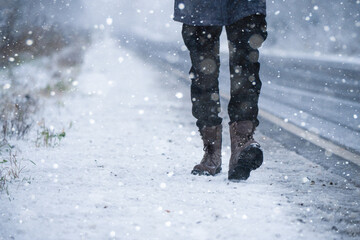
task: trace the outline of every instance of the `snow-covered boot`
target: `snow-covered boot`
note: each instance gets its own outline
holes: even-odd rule
[[[199,130],[204,144],[204,148],[203,149],[205,153],[200,164],[196,165],[193,169],[191,173],[195,175],[214,175],[221,172],[221,155],[222,133],[222,125],[218,125],[211,127],[205,127]]]
[[[250,171],[254,170],[261,166],[263,159],[263,153],[261,149],[260,144],[253,139],[253,135],[255,130],[254,124],[250,121],[238,121],[230,124],[231,150],[231,156],[229,164],[229,168],[228,177],[229,180],[246,180],[250,175]]]

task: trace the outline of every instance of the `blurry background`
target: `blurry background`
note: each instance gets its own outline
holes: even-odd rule
[[[284,50],[322,54],[338,54],[356,56],[360,56],[360,48],[359,44],[360,38],[360,0],[354,0],[337,1],[307,0],[297,1],[295,0],[267,0],[267,20],[270,34],[265,46]],[[110,16],[113,20],[113,26],[115,31],[127,29],[126,30],[141,32],[148,37],[164,36],[162,40],[167,41],[180,40],[179,32],[180,24],[173,22],[171,16],[173,12],[173,1],[169,0],[165,0],[147,1],[143,0],[123,1],[105,0],[100,2],[96,1],[86,2],[85,7],[90,15],[89,19],[92,24],[102,24],[106,25],[105,19]]]
[[[0,29],[1,39],[0,43],[1,57],[1,64],[6,65],[21,63],[22,60],[26,60],[30,57],[34,57],[42,55],[48,55],[59,50],[64,47],[76,43],[78,36],[84,34],[84,26],[80,25],[79,19],[83,19],[84,11],[81,0],[44,1],[38,0],[29,1],[17,0],[0,0]]]
[[[41,55],[48,55],[59,50],[65,46],[76,45],[80,38],[90,37],[90,30],[109,28],[114,32],[135,32],[145,37],[167,42],[180,41],[180,32],[181,24],[172,21],[173,1],[157,0],[153,1],[137,0],[128,1],[120,0],[87,1],[79,0],[55,0],[51,1],[37,0],[30,1],[18,0],[0,0],[0,35],[1,65],[5,66],[17,64],[26,59]],[[360,0],[337,1],[305,0],[301,1],[291,0],[276,0],[267,2],[268,12],[267,20],[270,34],[265,46],[268,49],[295,52],[309,53],[317,55],[333,54],[360,57]]]
[[[137,0],[130,1],[118,0],[87,1],[79,0],[55,0],[51,1],[37,0],[30,1],[18,0],[1,0],[0,4],[1,64],[6,65],[20,61],[30,54],[36,56],[50,53],[58,50],[65,46],[75,44],[79,36],[83,36],[86,30],[95,29],[101,25],[108,27],[110,23],[106,21],[111,18],[111,27],[113,31],[132,31],[164,41],[181,40],[179,34],[180,24],[172,22],[173,1],[157,0],[153,1]],[[298,51],[318,54],[337,54],[353,56],[359,56],[360,52],[360,0],[337,1],[305,0],[301,1],[291,0],[277,0],[275,1],[267,1],[268,11],[269,38],[265,47],[291,51]]]

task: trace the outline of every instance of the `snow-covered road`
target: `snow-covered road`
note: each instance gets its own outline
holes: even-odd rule
[[[139,58],[132,52],[110,39],[96,41],[88,51],[79,81],[79,93],[67,97],[60,118],[75,122],[73,127],[59,147],[52,149],[35,149],[31,143],[25,147],[21,157],[32,160],[37,164],[27,166],[27,174],[33,178],[30,184],[23,182],[10,186],[11,202],[2,196],[0,207],[0,239],[221,239],[357,239],[360,235],[360,190],[350,183],[313,162],[285,148],[281,144],[258,132],[255,136],[263,146],[265,154],[265,164],[252,174],[248,181],[237,183],[227,181],[228,159],[230,155],[228,130],[224,132],[223,155],[223,172],[215,177],[194,176],[189,173],[202,156],[202,146],[190,111],[189,90],[177,82],[171,72],[161,72]],[[54,121],[59,117],[53,114]]]

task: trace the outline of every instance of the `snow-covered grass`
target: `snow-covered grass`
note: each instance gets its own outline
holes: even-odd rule
[[[37,165],[27,165],[27,172],[33,177],[30,184],[26,182],[10,186],[11,202],[2,198],[0,206],[0,239],[61,239],[287,239],[349,239],[360,235],[357,229],[358,219],[359,189],[348,183],[338,176],[328,172],[320,166],[284,148],[278,143],[258,132],[255,137],[262,143],[265,154],[265,164],[252,174],[248,181],[236,183],[227,181],[227,165],[230,154],[228,131],[225,127],[223,149],[223,172],[215,177],[195,176],[190,174],[191,169],[201,158],[202,151],[201,140],[197,133],[191,111],[189,89],[176,81],[171,73],[160,72],[149,63],[144,62],[123,46],[117,46],[115,40],[96,41],[86,55],[82,73],[78,79],[78,93],[64,98],[64,107],[60,109],[61,115],[50,106],[46,109],[49,122],[55,126],[65,122],[73,121],[73,126],[60,146],[56,148],[35,148],[31,143],[24,143],[23,158],[31,158]]]
[[[81,45],[73,45],[55,52],[49,56],[39,57],[29,61],[23,62],[17,66],[12,66],[4,67],[0,72],[0,124],[1,128],[0,135],[0,151],[1,155],[0,174],[0,179],[2,179],[0,186],[0,194],[7,189],[7,184],[15,179],[22,179],[20,174],[22,169],[17,167],[22,161],[21,153],[23,142],[20,140],[31,143],[35,146],[56,146],[65,136],[64,130],[55,132],[53,126],[45,126],[45,121],[48,115],[42,111],[44,107],[55,102],[59,106],[52,106],[57,108],[61,106],[61,95],[75,91],[77,83],[76,78],[80,71],[83,54],[83,50]],[[19,155],[14,155],[13,147]],[[17,156],[19,156],[19,161],[15,161]],[[80,41],[79,44],[84,43]]]
[[[40,58],[24,63],[19,66],[9,69],[5,69],[0,72],[0,93],[1,99],[0,114],[0,123],[2,127],[1,137],[7,139],[14,135],[20,138],[24,137],[33,125],[34,120],[33,116],[39,109],[39,104],[46,104],[45,98],[55,98],[59,95],[70,92],[75,90],[77,84],[76,79],[81,67],[82,53],[80,46],[72,47],[63,50],[50,56]]]
[[[37,136],[35,145],[37,146],[35,147],[42,147],[40,146],[47,147],[54,147],[60,144],[61,140],[65,138],[66,134],[65,130],[64,129],[59,132],[55,132],[54,128],[52,127],[48,127],[44,124],[46,123],[40,123],[39,127],[41,128],[37,131]]]

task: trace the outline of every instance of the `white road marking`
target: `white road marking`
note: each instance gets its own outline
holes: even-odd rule
[[[335,144],[334,143],[324,139],[316,134],[309,131],[301,128],[289,122],[285,122],[281,119],[270,113],[261,109],[260,108],[259,113],[260,116],[277,125],[291,133],[295,134],[295,135],[304,139],[324,149],[329,152],[341,157],[356,164],[360,167],[360,156],[347,150],[342,147]]]

